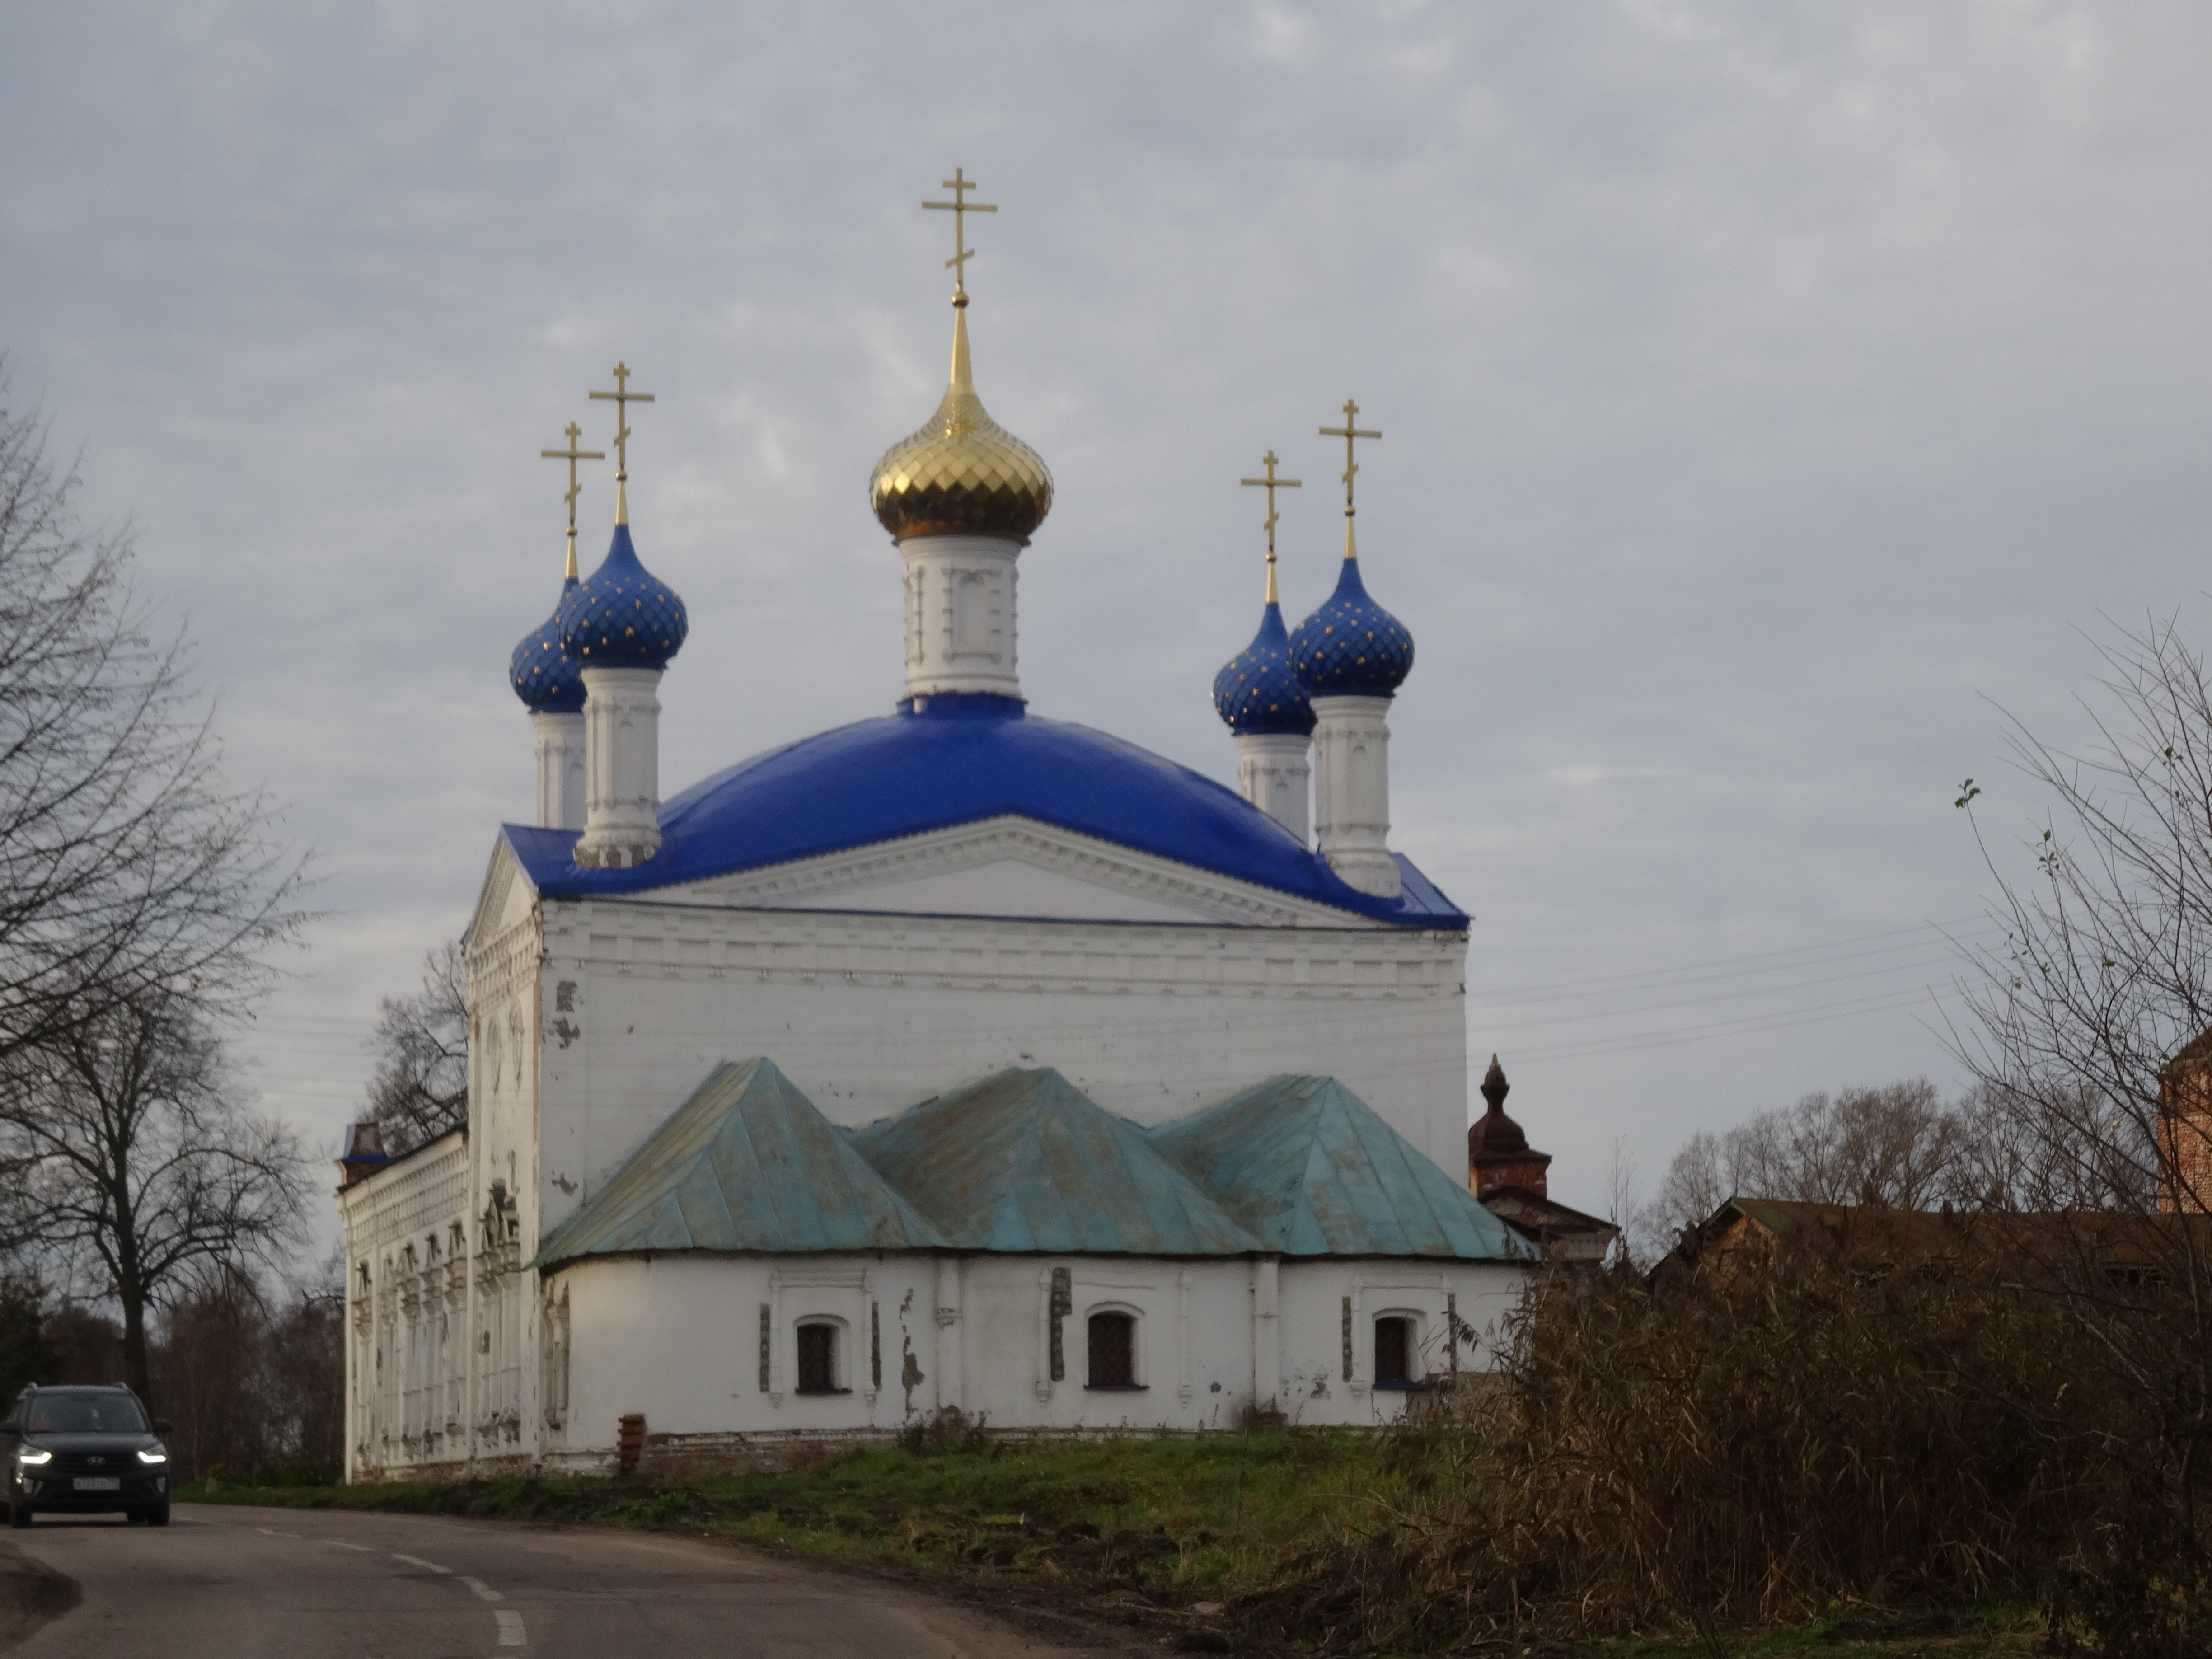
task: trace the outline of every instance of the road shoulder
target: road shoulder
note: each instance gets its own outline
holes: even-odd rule
[[[10,1541],[0,1539],[0,1652],[17,1647],[46,1624],[76,1607],[82,1600],[82,1589],[74,1579],[28,1556]]]

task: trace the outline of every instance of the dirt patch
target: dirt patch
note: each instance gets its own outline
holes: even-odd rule
[[[76,1607],[82,1599],[82,1589],[76,1581],[41,1563],[29,1559],[12,1544],[0,1540],[0,1652],[16,1647],[48,1622]]]

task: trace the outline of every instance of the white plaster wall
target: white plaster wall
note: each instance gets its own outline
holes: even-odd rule
[[[1281,1269],[1282,1387],[1279,1403],[1294,1423],[1364,1425],[1388,1422],[1401,1415],[1408,1395],[1401,1391],[1373,1389],[1374,1321],[1388,1314],[1414,1316],[1420,1357],[1415,1368],[1431,1376],[1451,1370],[1486,1371],[1494,1368],[1493,1342],[1526,1285],[1527,1268],[1504,1264],[1370,1258],[1285,1262]],[[1454,1355],[1445,1314],[1455,1304],[1458,1319],[1477,1334],[1474,1341],[1461,1340]],[[1345,1299],[1351,1299],[1352,1376],[1343,1372]]]
[[[570,1297],[569,1453],[611,1453],[621,1416],[641,1412],[656,1434],[817,1433],[895,1429],[949,1405],[1007,1430],[1230,1429],[1251,1399],[1254,1261],[1030,1256],[854,1255],[806,1257],[670,1255],[585,1261],[562,1270],[552,1286]],[[1454,1297],[1462,1322],[1493,1330],[1517,1297],[1524,1270],[1491,1264],[1365,1261],[1282,1263],[1282,1407],[1297,1422],[1364,1425],[1389,1421],[1404,1409],[1405,1393],[1346,1386],[1341,1375],[1342,1297],[1355,1298],[1355,1339],[1371,1365],[1373,1318],[1408,1312],[1419,1321],[1426,1370],[1446,1370],[1445,1309]],[[812,1315],[844,1322],[847,1394],[798,1395],[785,1369],[798,1322]],[[1139,1391],[1086,1387],[1088,1316],[1108,1309],[1138,1317]],[[1048,1301],[1054,1268],[1069,1272],[1071,1311],[1062,1322],[1064,1377],[1050,1378]],[[775,1307],[771,1389],[760,1388],[759,1308]],[[870,1388],[868,1310],[879,1322],[883,1381]],[[1488,1348],[1462,1343],[1460,1370],[1488,1369]]]
[[[735,911],[605,902],[549,904],[541,987],[538,1224],[549,1228],[583,1203],[670,1116],[718,1062],[767,1055],[836,1123],[860,1125],[1008,1067],[1054,1066],[1108,1109],[1147,1124],[1171,1121],[1279,1073],[1334,1074],[1456,1180],[1463,1165],[1467,1101],[1462,933],[1407,930],[1165,927]]]
[[[855,1255],[788,1258],[680,1255],[586,1261],[554,1276],[570,1297],[568,1451],[613,1448],[621,1415],[641,1413],[655,1433],[794,1432],[896,1427],[909,1419],[902,1363],[909,1344],[927,1348],[936,1264],[931,1257]],[[848,1394],[809,1396],[794,1392],[793,1330],[809,1316],[825,1316],[845,1325],[840,1357]],[[759,1309],[764,1302],[781,1310],[774,1330],[781,1386],[765,1393],[759,1387]],[[880,1323],[883,1370],[881,1389],[872,1387],[868,1311],[872,1305]],[[935,1401],[922,1396],[912,1415],[927,1415]]]

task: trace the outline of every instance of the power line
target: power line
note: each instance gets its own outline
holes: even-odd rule
[[[1656,1031],[1625,1034],[1618,1040],[1597,1039],[1587,1043],[1530,1051],[1522,1057],[1529,1060],[1593,1057],[1745,1036],[1902,1010],[1923,1001],[1941,1005],[1956,993],[1921,987],[1911,991],[1883,993],[1872,997],[1708,1024]]]
[[[1627,985],[1629,981],[1671,980],[1689,976],[1705,976],[1703,970],[1745,963],[1767,963],[1786,956],[1810,956],[1816,959],[1796,965],[1810,967],[1866,957],[1894,954],[1930,948],[1935,941],[1919,939],[1870,951],[1826,956],[1846,946],[1881,939],[1925,934],[1985,920],[1979,916],[1918,924],[1907,927],[1811,945],[1662,968],[1511,988],[1495,1006],[1523,1000],[1553,1000],[1545,994],[1587,992],[1608,985]],[[1729,973],[1711,975],[1713,979],[1740,977],[1767,969],[1747,966]],[[1651,988],[1671,988],[1661,984]]]

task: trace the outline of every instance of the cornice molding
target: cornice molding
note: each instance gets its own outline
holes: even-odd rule
[[[1008,815],[653,892],[658,902],[707,903],[757,908],[867,909],[867,889],[890,883],[955,875],[1008,859],[1103,890],[1192,911],[1194,923],[1271,927],[1317,926],[1381,932],[1400,930],[1353,911],[1320,904],[1016,815]],[[831,908],[809,902],[842,892],[850,904]],[[1007,920],[1056,921],[1061,918],[1008,916]],[[1159,918],[1129,918],[1134,923],[1157,923]]]

